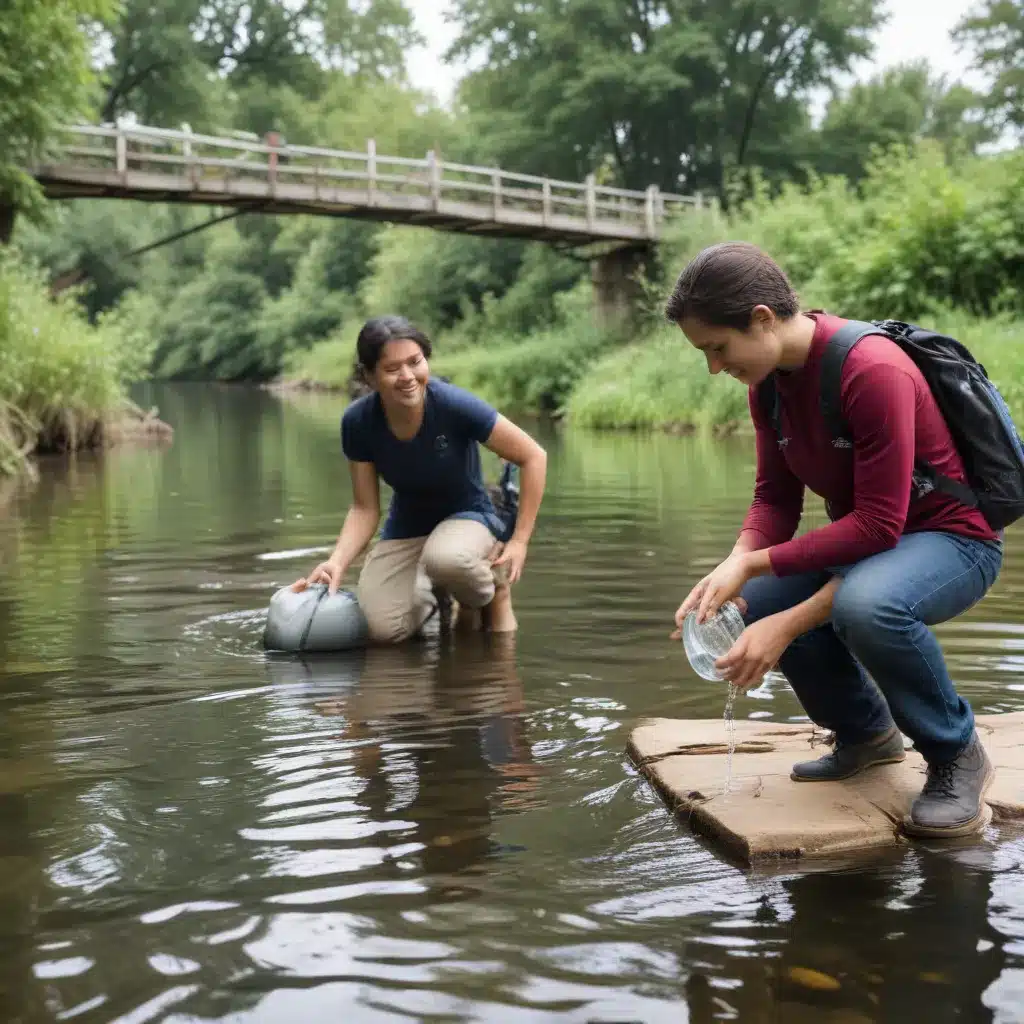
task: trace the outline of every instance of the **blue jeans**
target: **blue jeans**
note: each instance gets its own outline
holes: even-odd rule
[[[897,725],[930,764],[954,759],[971,738],[975,723],[971,707],[954,689],[938,641],[928,626],[952,619],[979,601],[997,578],[1002,562],[1002,541],[979,541],[944,532],[924,532],[904,535],[893,549],[834,570],[781,577],[766,576],[752,579],[741,592],[748,605],[745,617],[747,624],[805,601],[836,575],[843,577],[833,602],[831,622],[808,631],[788,646],[779,664],[812,722],[834,731],[839,742],[857,743]]]

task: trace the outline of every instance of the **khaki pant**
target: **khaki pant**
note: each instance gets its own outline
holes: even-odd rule
[[[358,600],[368,623],[371,639],[379,643],[398,643],[411,637],[423,624],[435,605],[431,586],[443,587],[462,605],[475,609],[484,607],[493,600],[496,582],[501,582],[488,560],[497,542],[490,530],[477,521],[465,519],[445,519],[428,536],[380,541],[369,552],[360,575],[357,590]]]

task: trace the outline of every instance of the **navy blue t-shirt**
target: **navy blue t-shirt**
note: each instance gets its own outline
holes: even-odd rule
[[[454,516],[475,519],[494,529],[501,523],[484,486],[478,446],[489,438],[498,417],[496,409],[466,390],[432,377],[427,384],[423,421],[417,434],[406,442],[395,437],[388,426],[380,397],[374,392],[355,401],[344,412],[341,425],[342,449],[348,460],[373,463],[380,477],[394,490],[381,540],[427,536],[442,520]]]

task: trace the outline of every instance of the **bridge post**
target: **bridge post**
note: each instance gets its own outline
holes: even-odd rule
[[[119,128],[115,141],[115,168],[118,174],[124,176],[127,171],[127,139],[123,129]]]
[[[264,141],[265,145],[269,147],[268,160],[268,182],[272,196],[276,194],[278,174],[278,161],[279,157],[278,150],[280,146],[281,138],[280,133],[273,131],[269,131],[265,134]]]
[[[657,237],[658,205],[659,191],[658,185],[649,185],[646,191],[645,206],[645,217],[647,236],[654,241]]]
[[[634,311],[640,298],[641,290],[635,278],[645,264],[648,254],[646,249],[633,247],[616,249],[593,259],[591,266],[591,276],[598,322],[602,326],[611,327],[622,325]]]
[[[376,205],[377,175],[377,155],[375,139],[371,138],[367,140],[367,182],[368,204],[371,208]]]
[[[492,189],[493,215],[495,220],[500,219],[500,214],[502,203],[502,192],[501,173],[499,169],[492,172]]]
[[[596,218],[596,180],[594,174],[588,174],[585,180],[585,204],[586,222],[588,227],[592,229]]]
[[[427,154],[427,161],[429,181],[430,195],[432,206],[435,211],[439,208],[441,196],[441,170],[435,149],[430,149]]]

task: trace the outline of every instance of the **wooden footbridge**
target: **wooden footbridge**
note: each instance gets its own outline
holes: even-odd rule
[[[662,193],[655,185],[639,192],[597,184],[593,176],[581,183],[443,161],[431,152],[424,159],[379,155],[372,139],[363,153],[289,144],[272,134],[261,140],[210,136],[151,127],[75,125],[66,129],[53,160],[32,170],[48,197],[56,199],[114,198],[207,205],[276,214],[312,214],[394,222],[480,235],[536,239],[569,246],[603,243],[604,250],[643,248],[658,239],[668,219],[700,206],[700,198]]]

